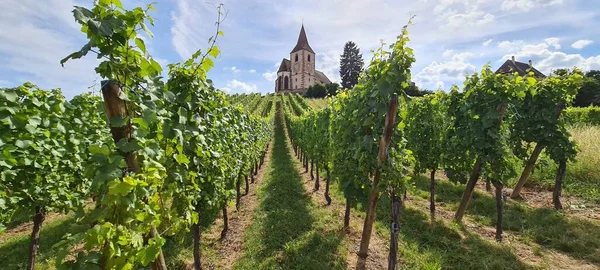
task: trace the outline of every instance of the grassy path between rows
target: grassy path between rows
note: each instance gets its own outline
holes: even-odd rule
[[[472,202],[465,226],[452,222],[454,207],[462,192],[462,187],[443,181],[439,181],[437,202],[439,210],[434,218],[430,216],[427,203],[427,179],[416,178],[416,188],[411,191],[402,213],[399,262],[401,269],[567,269],[572,266],[582,269],[597,269],[593,253],[597,252],[595,236],[597,230],[593,223],[586,223],[570,217],[568,222],[563,222],[558,218],[561,214],[543,210],[525,210],[513,202],[507,206],[506,242],[502,244],[495,243],[493,236],[494,211],[493,198],[486,194],[477,193]],[[327,207],[323,198],[324,181],[319,191],[312,192],[313,182],[293,155],[279,115],[276,126],[272,160],[258,195],[260,205],[249,228],[244,235],[244,254],[235,265],[235,269],[353,269],[365,212],[366,200],[352,209],[351,224],[348,232],[341,230],[343,216],[344,198],[336,183],[331,186],[333,204]],[[377,220],[367,265],[369,269],[385,269],[387,261],[388,243],[389,202],[384,193],[377,209]]]
[[[336,224],[336,217],[313,202],[305,190],[299,173],[294,165],[283,127],[282,114],[277,114],[275,122],[275,133],[272,157],[264,181],[258,191],[259,206],[254,215],[253,222],[245,232],[243,245],[244,253],[239,261],[235,264],[234,269],[346,269],[345,255],[347,251],[343,243],[344,233]]]

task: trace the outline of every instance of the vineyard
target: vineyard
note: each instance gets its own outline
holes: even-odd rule
[[[215,33],[206,49],[197,50],[188,60],[163,67],[148,52],[140,32],[152,37],[147,25],[152,23],[153,4],[128,10],[117,1],[98,1],[92,9],[76,6],[72,13],[89,42],[61,61],[62,66],[94,54],[99,60],[95,72],[103,78],[98,94],[86,93],[67,101],[60,90],[44,90],[31,83],[0,89],[0,269],[447,269],[600,269],[600,128],[595,121],[596,107],[590,113],[570,108],[583,78],[579,70],[543,79],[515,74],[495,74],[488,66],[466,77],[463,87],[420,97],[407,96],[414,58],[408,33],[409,23],[391,45],[379,47],[354,88],[338,91],[337,96],[311,100],[296,94],[227,94],[215,88],[207,75],[220,53],[216,40],[224,34],[219,27],[224,14],[219,6]]]

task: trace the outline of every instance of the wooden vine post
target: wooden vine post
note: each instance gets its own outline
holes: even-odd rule
[[[510,196],[512,199],[516,199],[520,197],[520,193],[524,185],[525,184],[534,168],[536,162],[544,147],[546,147],[541,143],[537,143],[531,155],[528,159],[525,167],[519,179]]]
[[[35,206],[35,212],[33,222],[33,226],[29,251],[29,255],[28,270],[35,270],[35,261],[40,240],[40,233],[42,224],[45,219],[45,211],[44,207],[40,206]]]
[[[455,215],[455,219],[457,222],[461,222],[471,199],[476,184],[478,180],[481,168],[483,164],[481,157],[478,157],[475,163],[474,168],[466,187],[458,209]],[[497,215],[496,230],[496,240],[501,243],[502,240],[502,230],[503,204],[504,204],[502,195],[503,185],[499,179],[490,179],[495,188],[495,194]],[[494,121],[494,126],[499,127],[502,125],[503,119],[506,112],[506,103],[501,103],[496,108],[499,117]],[[492,140],[492,138],[488,135],[487,140]],[[496,170],[500,170],[500,168],[496,168]]]
[[[326,161],[324,166],[326,171],[326,184],[324,196],[327,202],[327,205],[330,205],[332,201],[332,200],[329,194],[329,188],[331,179],[331,175],[329,165]]]
[[[121,91],[118,82],[110,80],[112,81],[102,81],[102,93],[106,113],[109,120],[118,117],[125,120],[129,115],[125,102],[125,101],[120,98]],[[128,120],[126,124],[120,127],[114,127],[111,125],[110,129],[114,142],[117,143],[123,139],[130,140],[132,139],[132,128],[131,121]],[[136,159],[135,152],[123,152],[119,150],[119,152],[125,159],[127,166],[127,171],[123,171],[123,176],[129,172],[140,173],[140,167]],[[167,268],[162,250],[160,250],[157,259],[149,264],[152,270],[166,270]],[[147,243],[150,238],[154,238],[158,233],[155,227],[152,227],[151,231],[146,235],[144,237],[144,243]]]
[[[495,188],[496,211],[497,213],[496,230],[496,234],[495,239],[496,237],[497,242],[502,242],[502,238],[503,228],[502,229],[503,209],[504,204],[503,195],[503,183],[498,179],[490,179]],[[502,124],[504,116],[506,112],[506,104],[500,104],[497,108],[498,115],[498,119],[496,122],[496,126],[500,126]],[[501,168],[496,168],[497,171],[501,170]]]
[[[467,183],[458,209],[455,215],[455,219],[457,222],[461,222],[464,215],[471,199],[475,186],[478,180],[482,164],[481,158],[477,158],[472,172]]]
[[[320,186],[319,179],[319,163],[317,160],[316,165],[316,169],[315,167],[316,173],[316,177],[314,187],[314,191],[318,191]]]
[[[544,143],[537,143],[531,155],[527,161],[526,165],[519,179],[510,196],[512,199],[516,199],[520,197],[520,193],[524,185],[528,179],[532,172],[535,166],[535,164],[541,153],[546,146]],[[560,116],[565,107],[565,102],[559,102],[556,107],[555,116],[556,121]]]
[[[553,193],[552,202],[553,200],[554,207],[557,211],[562,209],[562,205],[560,201],[560,197],[562,192],[562,185],[564,177],[566,170],[566,160],[563,160],[559,162],[558,170],[557,170],[555,186],[554,185]]]
[[[565,159],[560,160],[556,176],[555,185],[553,191],[553,203],[556,210],[562,210],[562,205],[560,201],[560,197],[562,193],[562,186],[564,178],[566,171],[566,164],[567,160]],[[560,115],[566,106],[565,102],[558,102],[555,113],[557,120]]]
[[[376,207],[379,197],[379,192],[378,187],[382,172],[382,166],[388,157],[388,151],[392,136],[394,133],[398,107],[398,96],[393,96],[389,102],[383,132],[379,144],[379,148],[377,160],[377,168],[374,174],[370,194],[367,211],[367,215],[364,223],[356,268],[359,270],[364,270],[366,267],[366,259],[368,255],[368,249],[372,232],[375,215]],[[395,240],[397,246],[397,231],[393,227],[391,236],[392,246]],[[395,205],[391,207],[394,209]]]
[[[434,169],[432,169],[430,173],[430,211],[431,213],[435,213],[435,189],[436,185],[435,178],[435,174],[436,170]]]
[[[400,229],[400,218],[403,205],[402,204],[402,200],[395,190],[393,190],[391,196],[391,213],[390,236],[390,246],[388,260],[388,270],[393,270],[397,269],[397,263],[398,241],[398,236]]]

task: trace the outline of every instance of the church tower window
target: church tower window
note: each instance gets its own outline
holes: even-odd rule
[[[299,61],[298,60],[298,54],[296,54],[295,57],[295,62]]]
[[[308,58],[308,62],[312,61],[311,60],[311,57],[309,53]]]

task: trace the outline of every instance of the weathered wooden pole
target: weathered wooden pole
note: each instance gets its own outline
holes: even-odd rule
[[[397,264],[398,240],[398,236],[400,229],[400,217],[402,209],[402,201],[400,197],[396,194],[395,190],[391,192],[391,213],[390,236],[390,247],[388,259],[388,270],[397,270]]]
[[[122,119],[126,119],[129,115],[125,102],[120,96],[121,92],[118,82],[105,80],[101,82],[102,86],[101,92],[103,96],[105,109],[109,122],[116,117],[120,117]],[[111,125],[110,129],[114,142],[117,143],[124,139],[128,141],[132,139],[132,125],[130,119],[125,125],[118,127],[114,127]],[[124,157],[127,167],[127,171],[123,172],[124,175],[130,172],[136,173],[140,172],[140,168],[136,158],[135,152],[124,152],[119,149],[119,153]],[[156,259],[150,263],[150,268],[153,270],[165,270],[167,269],[163,253],[161,248]],[[148,239],[156,237],[158,233],[155,227],[153,227],[148,234],[144,236],[144,243],[148,243]]]
[[[511,194],[510,198],[516,199],[520,197],[520,193],[522,189],[529,177],[533,171],[536,162],[539,156],[546,145],[542,143],[537,143],[531,155],[528,160],[524,169],[516,185]],[[562,113],[565,107],[565,103],[561,101],[556,105],[555,112],[554,116],[558,119]]]
[[[396,127],[395,123],[398,109],[398,96],[393,96],[390,100],[388,106],[388,110],[386,115],[384,129],[379,144],[379,150],[377,160],[377,168],[374,175],[370,193],[367,211],[362,233],[356,269],[363,270],[366,268],[366,259],[368,255],[368,249],[375,219],[376,206],[379,198],[379,192],[378,187],[382,171],[381,172],[383,164],[388,158],[387,152],[390,144],[392,136]]]
[[[555,184],[553,192],[553,203],[556,210],[560,210],[562,209],[562,205],[560,201],[560,197],[562,192],[562,187],[564,176],[566,172],[566,161],[560,161],[559,164],[556,176]]]

